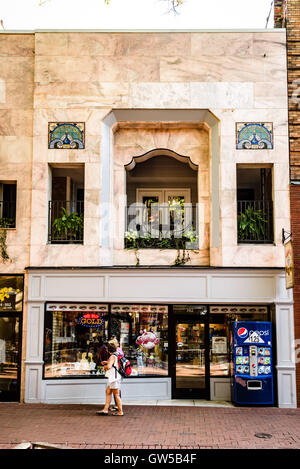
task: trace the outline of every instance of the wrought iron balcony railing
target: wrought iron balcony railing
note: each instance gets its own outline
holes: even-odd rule
[[[48,242],[52,244],[83,244],[84,220],[84,201],[49,201],[48,214]]]
[[[0,201],[0,228],[15,228],[16,226],[16,202],[14,201]]]
[[[237,203],[238,231],[238,243],[251,243],[272,244],[274,241],[273,214],[273,202],[269,201],[255,200],[256,201],[244,200],[239,200]]]
[[[199,245],[198,232],[197,228],[198,224],[197,209],[197,205],[188,204],[180,205],[158,204],[154,204],[149,207],[140,203],[136,203],[126,207],[126,221],[125,244],[126,249],[140,248],[165,249],[197,249]]]

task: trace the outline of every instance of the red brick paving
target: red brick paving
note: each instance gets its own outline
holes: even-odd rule
[[[300,449],[300,409],[254,408],[233,408],[173,406],[124,406],[124,417],[100,416],[95,415],[100,406],[88,405],[54,405],[32,404],[0,403],[0,449],[8,449],[23,441],[42,442],[82,449],[160,449],[164,448],[197,449],[254,449],[271,448]],[[256,433],[272,434],[272,438],[264,439],[255,437]]]

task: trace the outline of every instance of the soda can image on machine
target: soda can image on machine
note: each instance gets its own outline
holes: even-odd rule
[[[274,405],[273,380],[272,338],[272,329],[271,322],[249,321],[237,321],[233,323],[233,357],[232,398],[233,402],[238,405]]]

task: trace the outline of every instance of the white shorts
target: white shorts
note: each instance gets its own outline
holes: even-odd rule
[[[114,381],[109,383],[108,381],[107,386],[108,387],[111,389],[120,389],[121,380],[116,380],[118,381]]]

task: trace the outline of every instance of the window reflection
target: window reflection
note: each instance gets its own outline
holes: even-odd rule
[[[168,375],[168,307],[160,305],[112,305],[111,313],[111,334],[116,336],[126,357],[130,360],[133,367],[133,375]]]
[[[45,329],[45,378],[82,375],[84,376],[95,375],[104,373],[101,363],[103,359],[103,346],[108,339],[108,305],[91,305],[69,304],[62,305],[48,304],[46,308]]]
[[[45,366],[44,378],[54,378],[78,376],[101,376],[105,374],[102,362],[107,360],[108,356],[106,344],[109,339],[116,337],[125,355],[131,362],[133,369],[132,376],[159,375],[168,375],[168,307],[160,305],[112,305],[109,313],[109,305],[58,304],[49,302],[46,306],[45,329],[45,352],[44,356]]]

